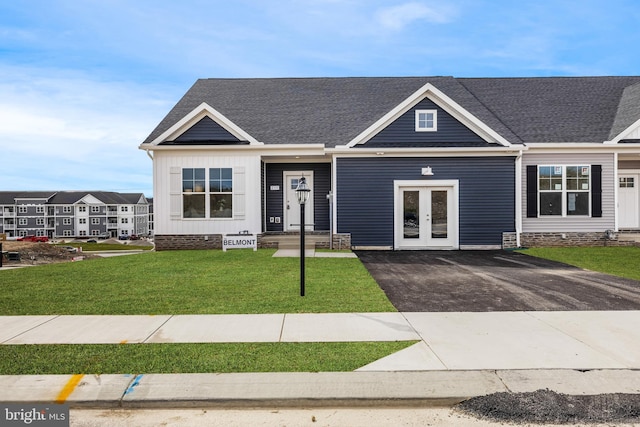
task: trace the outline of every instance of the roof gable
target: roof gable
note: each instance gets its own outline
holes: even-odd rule
[[[238,143],[243,142],[208,116],[205,116],[179,136],[173,141],[174,143],[195,144],[207,144]]]
[[[496,143],[505,146],[511,146],[510,142],[492,129],[452,99],[429,82],[422,87],[366,129],[355,138],[348,143],[346,147],[353,147],[360,144],[364,144],[368,141],[383,133],[387,129],[404,116],[406,118],[407,114],[426,100],[430,101],[429,105],[437,106],[447,113],[449,117],[466,127],[475,137],[470,134],[467,136],[473,141],[459,141],[462,142],[479,142],[477,137],[488,143]]]
[[[230,135],[238,141],[248,141],[249,144],[256,145],[261,145],[258,141],[222,114],[205,102],[203,102],[188,113],[151,142],[152,145],[157,145],[162,143],[175,141],[181,136],[190,131],[193,127],[197,125],[206,117],[222,128]]]
[[[623,91],[612,128],[609,136],[611,141],[616,142],[626,139],[640,139],[640,83],[626,87]]]

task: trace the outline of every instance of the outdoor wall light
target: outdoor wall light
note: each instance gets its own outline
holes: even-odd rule
[[[423,167],[421,172],[422,176],[433,176],[434,174],[432,168],[429,166],[425,167]]]

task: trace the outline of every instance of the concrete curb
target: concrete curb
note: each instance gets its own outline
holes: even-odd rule
[[[601,370],[593,371],[559,370],[480,370],[473,371],[338,372],[322,373],[249,373],[201,374],[92,375],[56,375],[0,376],[0,401],[6,403],[67,403],[73,408],[173,408],[196,407],[227,408],[306,407],[427,406],[450,406],[472,397],[499,392],[523,392],[547,389],[567,394],[640,393],[640,371],[628,370]]]

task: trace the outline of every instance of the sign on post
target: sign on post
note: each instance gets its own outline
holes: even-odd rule
[[[232,234],[228,235],[223,235],[222,244],[222,248],[225,253],[227,249],[242,249],[251,248],[255,251],[257,251],[257,235],[249,234]]]

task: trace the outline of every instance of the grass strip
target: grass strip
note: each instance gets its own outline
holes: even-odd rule
[[[636,247],[568,247],[566,248],[532,248],[520,251],[525,254],[564,263],[586,269],[614,275],[631,279],[640,280],[640,263],[637,262],[640,257],[640,248]]]
[[[252,372],[326,372],[351,371],[414,344],[415,340],[394,342],[287,343],[268,343],[130,344],[46,345],[0,345],[0,375],[88,374],[211,373]]]
[[[186,250],[142,253],[131,255],[0,271],[0,315],[103,314],[223,314],[333,312],[383,312],[396,311],[358,258],[308,258],[306,264],[306,297],[299,296],[299,258],[272,258],[274,250],[237,250],[224,252],[217,250]]]

